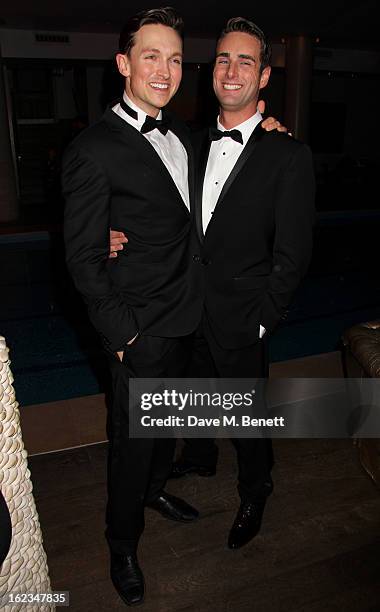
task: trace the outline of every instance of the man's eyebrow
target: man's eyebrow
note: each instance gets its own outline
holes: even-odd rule
[[[146,48],[142,50],[142,53],[153,52],[159,54],[162,52],[158,49],[154,48]],[[182,57],[183,53],[178,51],[173,54],[173,58],[174,56],[178,56]]]
[[[254,62],[258,61],[252,56],[247,54],[238,54],[238,57],[244,59],[248,59]],[[216,58],[221,57],[230,57],[230,53],[228,52],[221,52],[216,55]]]
[[[254,62],[256,62],[256,59],[252,56],[248,54],[239,54],[238,57],[244,59],[248,59]]]

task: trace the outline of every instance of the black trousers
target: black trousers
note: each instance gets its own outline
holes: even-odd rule
[[[0,568],[8,553],[11,542],[12,533],[11,522],[9,511],[5,500],[0,491]]]
[[[165,484],[171,469],[175,443],[175,439],[149,439],[129,438],[129,403],[128,399],[129,379],[133,377],[147,378],[162,377],[184,377],[189,353],[188,338],[171,339],[148,336],[139,336],[124,352],[123,363],[115,355],[109,355],[112,380],[112,404],[108,411],[107,429],[109,440],[108,466],[108,499],[106,517],[106,537],[112,553],[125,554],[135,549],[144,528],[144,505],[158,497]]]
[[[194,377],[251,378],[267,378],[269,373],[268,349],[266,336],[253,345],[231,350],[222,348],[217,342],[207,321],[205,315],[194,336],[192,351],[192,356],[189,368],[189,375]],[[238,491],[242,500],[252,500],[268,496],[272,492],[273,484],[271,477],[271,470],[273,466],[273,458],[272,443],[270,439],[254,438],[233,438],[232,441],[237,451],[238,469]],[[196,465],[215,467],[217,461],[218,449],[213,439],[192,438],[186,439],[182,455],[184,459]]]

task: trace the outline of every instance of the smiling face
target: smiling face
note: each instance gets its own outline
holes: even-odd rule
[[[221,113],[233,119],[234,125],[238,125],[255,114],[259,91],[261,88],[265,87],[268,82],[270,74],[270,66],[266,67],[260,74],[260,41],[252,35],[242,32],[230,32],[220,39],[217,46],[217,52],[213,76],[213,87],[221,108]]]
[[[180,37],[174,29],[160,24],[149,24],[141,27],[134,36],[134,44],[128,56],[120,53],[116,56],[119,72],[126,77],[125,91],[130,99],[147,114],[156,117],[160,109],[166,105],[178,90],[182,76],[182,42]]]

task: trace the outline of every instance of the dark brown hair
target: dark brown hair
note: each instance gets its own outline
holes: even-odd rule
[[[182,41],[183,39],[183,30],[184,26],[182,18],[178,15],[172,7],[161,7],[163,8],[151,9],[142,11],[129,19],[121,31],[119,39],[119,52],[125,54],[129,55],[131,50],[135,43],[134,36],[142,26],[150,24],[160,24],[174,29],[179,35]]]
[[[271,47],[263,31],[253,22],[243,17],[236,17],[229,19],[226,25],[219,35],[218,42],[226,35],[232,32],[241,32],[246,33],[258,39],[260,43],[260,72],[262,72],[264,68],[270,65],[271,53]]]

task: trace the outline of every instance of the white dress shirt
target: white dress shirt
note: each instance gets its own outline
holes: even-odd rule
[[[203,187],[202,202],[202,216],[203,230],[205,234],[219,197],[225,183],[250,137],[255,128],[262,119],[261,113],[256,112],[251,118],[233,128],[241,132],[243,140],[243,145],[229,137],[224,137],[219,140],[211,142]],[[217,128],[222,131],[226,131],[226,129],[217,118]],[[262,338],[266,330],[261,324],[260,327],[259,336]]]
[[[188,156],[185,148],[177,136],[170,129],[164,136],[157,128],[143,135],[150,143],[154,148],[169,172],[182,198],[188,209],[190,209],[189,191],[188,184]],[[133,127],[139,131],[146,119],[146,113],[133,103],[124,91],[123,98],[126,104],[138,113],[138,118],[135,119],[126,113],[121,107],[119,103],[114,106],[112,110]],[[161,109],[156,119],[159,121],[162,117]]]

